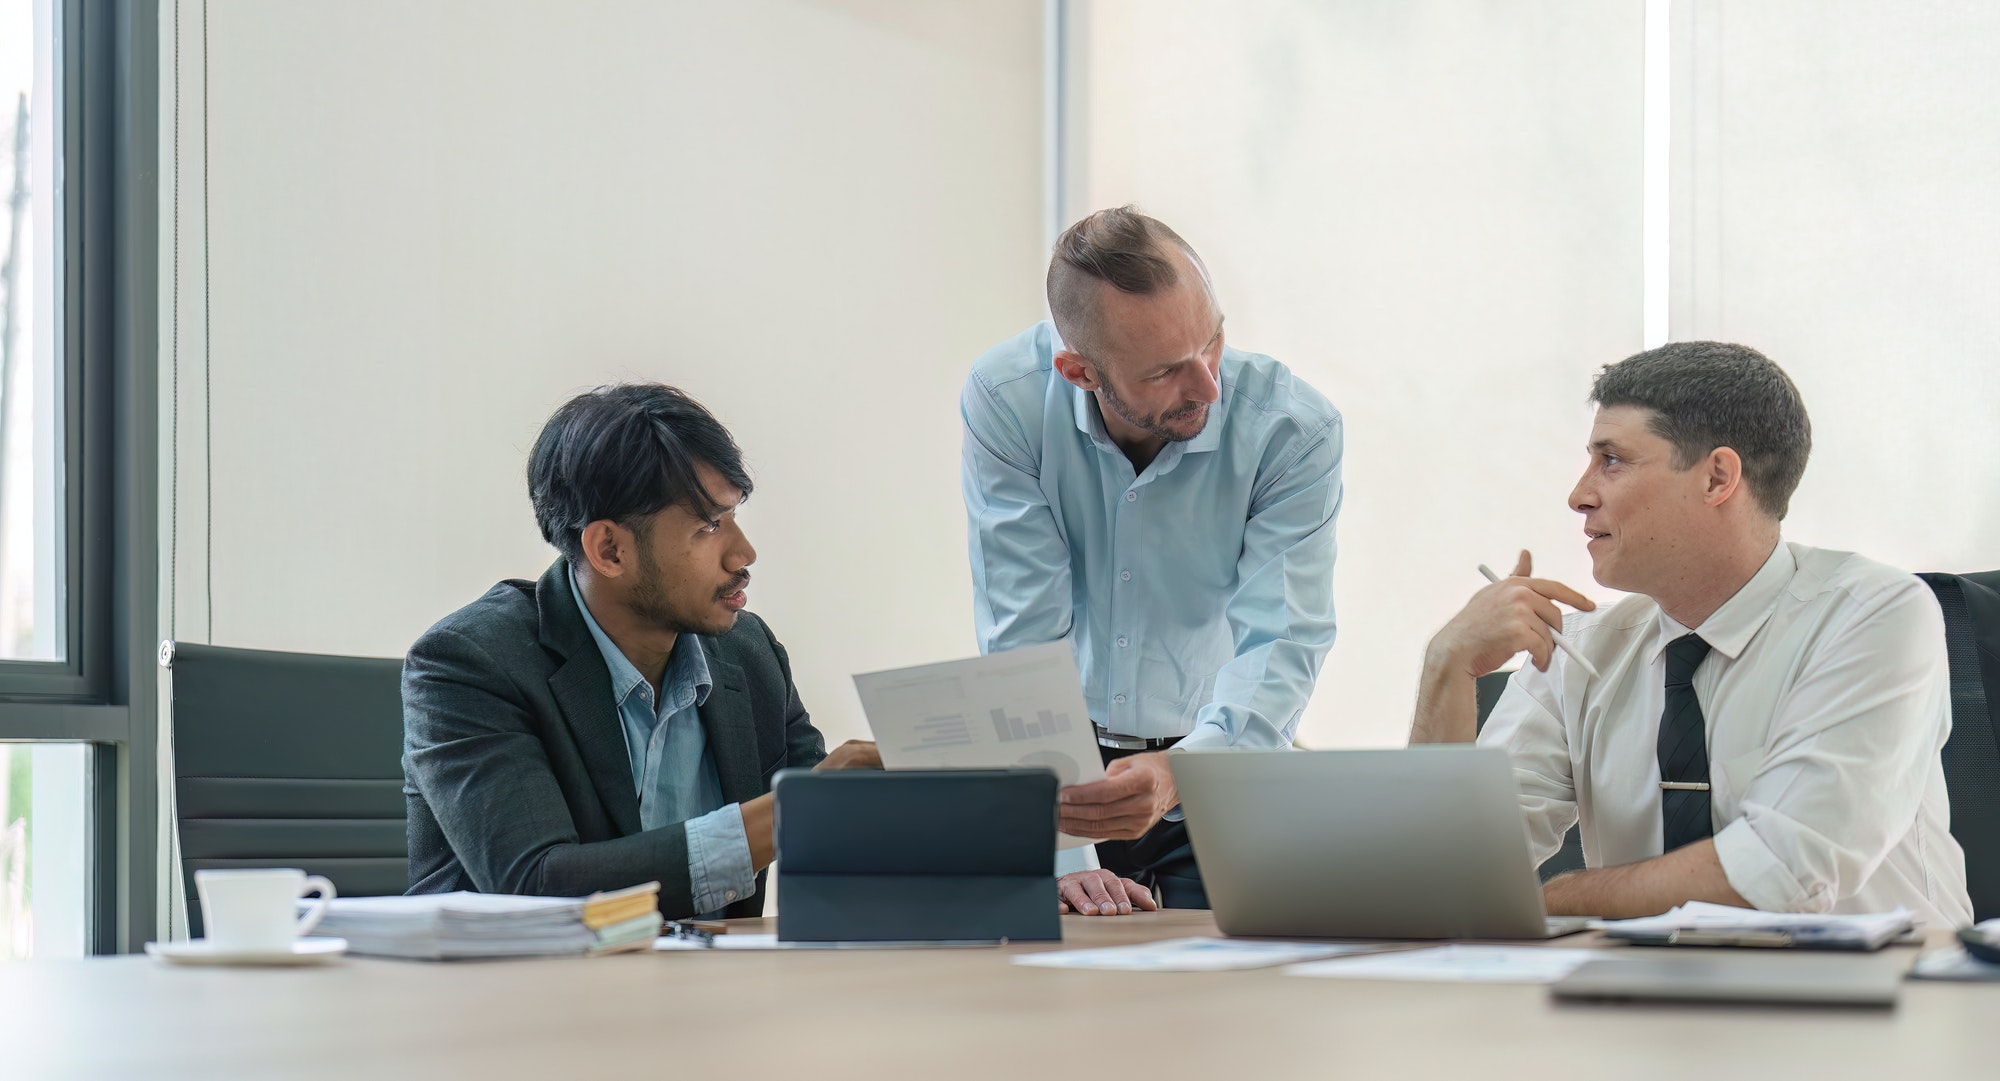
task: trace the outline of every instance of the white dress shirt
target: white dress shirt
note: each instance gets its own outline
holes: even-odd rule
[[[1948,667],[1942,618],[1930,590],[1916,577],[1852,554],[1780,542],[1760,570],[1696,630],[1713,647],[1692,679],[1706,721],[1715,845],[1722,868],[1735,891],[1760,910],[1800,912],[1876,912],[1906,906],[1933,927],[1961,927],[1972,919],[1962,850],[1949,831],[1949,807],[1940,753],[1950,733]],[[1688,632],[1647,597],[1635,594],[1604,610],[1567,615],[1564,632],[1603,674],[1595,680],[1558,650],[1547,674],[1526,666],[1511,679],[1479,737],[1479,744],[1509,750],[1536,863],[1556,852],[1567,829],[1578,820],[1587,867],[1624,865],[1663,854],[1657,735],[1664,704],[1665,644]]]

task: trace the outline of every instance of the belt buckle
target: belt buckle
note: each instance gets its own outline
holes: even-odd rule
[[[1095,737],[1100,746],[1121,750],[1150,750],[1153,742],[1142,737],[1126,736],[1111,733],[1101,726],[1093,723]]]

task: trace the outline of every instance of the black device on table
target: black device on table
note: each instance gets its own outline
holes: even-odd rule
[[[781,941],[836,942],[936,942],[1059,941],[1061,937],[1054,872],[1058,779],[1047,769],[782,771],[774,781],[776,859],[782,879],[777,935]]]

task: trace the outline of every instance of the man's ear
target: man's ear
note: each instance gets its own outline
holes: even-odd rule
[[[1724,446],[1713,449],[1702,465],[1705,485],[1704,504],[1710,506],[1718,506],[1737,495],[1738,491],[1748,492],[1744,489],[1742,463],[1739,455],[1731,448]]]
[[[583,556],[593,574],[607,579],[621,577],[631,565],[631,557],[635,549],[631,532],[609,519],[601,519],[587,524],[581,532],[580,545]]]
[[[1081,355],[1073,351],[1065,349],[1055,353],[1052,359],[1054,368],[1061,377],[1078,388],[1087,391],[1095,391],[1102,385],[1093,366]]]

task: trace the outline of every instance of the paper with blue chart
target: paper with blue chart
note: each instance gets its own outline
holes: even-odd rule
[[[976,658],[856,675],[855,684],[883,762],[889,769],[1046,767],[1054,771],[1063,786],[1101,779],[1105,775],[1081,691],[1081,681],[1070,644],[1054,642]],[[1089,845],[1093,840],[1058,834],[1058,848]]]

